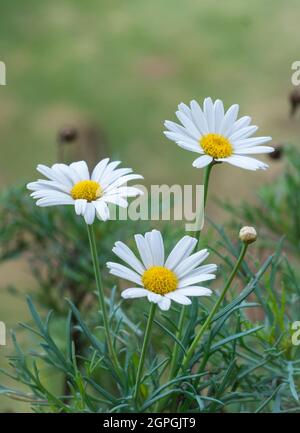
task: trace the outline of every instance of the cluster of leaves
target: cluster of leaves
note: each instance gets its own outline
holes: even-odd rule
[[[0,224],[1,262],[24,253],[29,260],[39,288],[34,293],[34,301],[27,299],[33,322],[21,324],[32,340],[30,350],[24,350],[13,332],[14,353],[9,359],[10,371],[2,372],[18,383],[16,388],[0,387],[0,394],[29,402],[33,410],[39,412],[129,412],[174,411],[187,413],[196,412],[287,412],[300,411],[300,372],[299,347],[292,344],[291,323],[298,320],[300,292],[299,276],[285,254],[286,243],[296,246],[294,227],[286,222],[284,228],[287,241],[279,241],[274,254],[265,254],[263,266],[259,265],[255,248],[247,256],[227,297],[224,301],[186,369],[182,368],[182,359],[195,334],[209,313],[240,252],[240,242],[232,242],[222,227],[212,225],[210,237],[201,239],[204,244],[209,243],[220,269],[213,296],[205,301],[194,299],[192,306],[186,309],[184,319],[184,335],[178,336],[180,309],[176,306],[166,313],[160,312],[154,322],[150,352],[146,360],[139,398],[134,398],[135,381],[147,312],[144,301],[123,303],[112,280],[105,274],[106,299],[113,340],[122,369],[121,374],[111,364],[104,338],[102,317],[94,292],[95,286],[84,223],[69,208],[45,209],[38,212],[23,190],[17,188],[1,198]],[[111,259],[111,247],[116,239],[131,240],[131,234],[147,229],[144,225],[110,222],[95,226],[100,249],[99,264],[104,270],[104,260]],[[284,205],[273,198],[279,208],[273,207],[272,220],[288,219],[286,206],[290,206],[291,183],[290,176],[296,181],[297,175],[289,169],[284,176]],[[179,234],[177,228],[168,226],[163,234],[170,246]],[[178,359],[175,378],[170,378],[169,373],[174,347],[178,347]],[[63,379],[61,389],[54,388],[48,378],[51,372],[60,373]],[[263,206],[271,206],[272,187],[277,192],[276,186],[270,186],[267,195],[271,201],[263,200]],[[52,311],[45,318],[37,312],[40,306]],[[300,168],[300,155],[293,155],[291,163]],[[257,206],[256,210],[262,224],[264,211]],[[245,221],[256,223],[254,210]],[[266,222],[266,226],[273,230],[272,235],[281,234]]]
[[[212,324],[186,371],[180,371],[180,361],[193,338],[197,327],[206,319],[210,305],[199,304],[196,299],[187,311],[185,331],[181,341],[176,337],[180,311],[174,308],[170,315],[162,313],[155,319],[154,330],[155,337],[142,381],[142,397],[137,402],[133,396],[141,339],[141,325],[133,329],[127,323],[127,317],[116,297],[116,291],[112,290],[109,300],[109,317],[113,332],[113,338],[123,370],[120,376],[110,362],[103,336],[101,313],[98,312],[98,323],[87,323],[73,303],[68,301],[70,309],[64,324],[65,334],[65,346],[61,348],[54,335],[52,324],[55,319],[51,313],[45,319],[41,318],[29,297],[28,302],[34,325],[22,324],[36,338],[36,348],[24,353],[13,333],[15,352],[9,359],[14,374],[9,373],[10,377],[30,389],[29,393],[2,387],[2,393],[30,402],[34,411],[85,412],[119,412],[167,410],[174,410],[179,412],[260,411],[288,412],[300,410],[298,385],[300,372],[299,360],[297,363],[297,346],[292,345],[289,335],[289,323],[296,318],[290,317],[291,300],[283,304],[282,296],[278,297],[277,276],[284,277],[289,281],[294,281],[294,286],[288,285],[287,290],[298,294],[300,289],[298,284],[278,249],[275,255],[268,258],[260,269],[254,273],[246,263],[240,271],[238,286],[246,286],[237,294],[238,287],[233,288],[231,295],[216,315]],[[68,394],[52,392],[46,380],[41,378],[41,372],[47,366],[67,376]],[[258,299],[246,300],[255,293],[263,299],[262,308],[267,306],[264,319],[258,324],[249,320],[248,312],[259,307]],[[168,380],[167,370],[172,358],[172,347],[179,344],[180,352],[178,373],[175,379]],[[86,342],[85,354],[78,355],[72,337],[73,328],[72,317],[76,318],[77,328]],[[238,253],[238,245],[230,244],[232,257]],[[224,270],[230,268],[230,263],[223,259]],[[229,240],[225,236],[221,241],[225,247]]]

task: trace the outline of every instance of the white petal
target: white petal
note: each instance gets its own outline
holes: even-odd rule
[[[161,301],[163,297],[161,295],[148,291],[147,297],[148,297],[149,302],[156,303],[160,302]]]
[[[183,126],[171,121],[166,120],[164,123],[164,126],[170,131],[165,131],[167,132],[171,132],[190,139],[195,140],[195,139],[191,133],[184,127]],[[197,137],[201,135],[199,131]]]
[[[217,268],[217,265],[215,264],[206,264],[208,265],[203,265],[196,268],[188,274],[190,275],[188,276],[195,276],[199,274],[210,274],[216,272]]]
[[[85,213],[86,206],[87,204],[87,200],[83,199],[79,199],[75,200],[75,211],[77,215],[81,215]]]
[[[197,284],[197,283],[214,279],[217,277],[213,274],[197,274],[199,275],[191,276],[187,276],[180,280],[178,285],[178,289]]]
[[[178,289],[174,292],[187,296],[210,296],[212,293],[213,292],[209,289],[204,287],[196,286],[189,286],[187,287],[179,289]]]
[[[181,147],[191,151],[200,152],[201,150],[199,143],[199,141],[193,138],[191,138],[187,135],[185,135],[174,132],[165,131],[164,133],[167,138],[173,141],[174,141]],[[199,140],[201,136],[199,133]]]
[[[157,230],[152,230],[149,234],[149,238],[151,253],[152,253],[153,261],[154,265],[159,266],[163,266],[164,264],[164,246],[163,239],[161,233]]]
[[[198,129],[195,126],[192,120],[191,120],[182,112],[177,110],[176,115],[181,122],[185,127],[187,131],[191,134],[193,138],[197,140],[198,139],[200,134],[199,133]]]
[[[89,180],[90,178],[89,171],[87,165],[85,161],[80,161],[70,164],[70,168],[74,170],[78,175],[80,179],[81,180]]]
[[[71,181],[73,185],[77,183],[81,180],[82,180],[80,175],[77,172],[77,171],[72,168],[71,165],[68,165],[60,163],[59,164],[55,164],[52,166],[53,170],[55,170],[60,173],[62,173]]]
[[[165,263],[165,266],[171,270],[173,270],[178,264],[179,263],[191,254],[197,244],[197,239],[193,237],[189,236],[184,236],[175,246],[172,250],[167,259]]]
[[[254,147],[244,148],[237,148],[234,153],[237,154],[257,154],[270,153],[274,151],[274,148],[269,146],[252,146]]]
[[[86,206],[84,214],[83,214],[86,224],[90,225],[93,224],[95,217],[95,208],[93,204],[94,203],[87,203]]]
[[[111,203],[121,207],[126,208],[128,207],[128,203],[127,200],[116,194],[112,195],[105,196],[103,197],[103,201],[107,203]]]
[[[110,183],[112,183],[119,179],[119,178],[129,174],[132,173],[132,169],[130,168],[120,168],[115,170],[114,170],[110,177]]]
[[[272,138],[268,136],[264,137],[252,137],[235,141],[234,144],[235,149],[237,149],[243,147],[247,147],[256,146],[270,141]]]
[[[51,180],[56,181],[60,183],[69,185],[70,187],[72,184],[72,183],[69,178],[64,175],[64,174],[59,172],[52,167],[53,168],[50,168],[44,165],[40,164],[37,167],[37,171],[38,171]]]
[[[104,158],[106,159],[101,160],[95,167],[92,173],[91,179],[95,181],[99,182],[100,179],[109,161],[109,158]]]
[[[108,184],[102,183],[101,186],[105,189],[105,193],[111,192],[114,189],[121,186],[122,185],[129,182],[130,181],[139,179],[143,179],[143,176],[138,174],[127,174],[129,175],[122,176],[120,177],[112,183]]]
[[[164,311],[170,310],[169,309],[171,304],[171,300],[168,298],[164,296],[163,296],[161,300],[158,303],[159,308]]]
[[[167,298],[171,299],[176,302],[183,305],[189,305],[191,304],[191,300],[184,295],[179,293],[177,293],[177,289],[176,291],[170,292],[165,295]]]
[[[186,150],[198,153],[203,154],[204,152],[201,147],[200,144],[197,143],[197,145],[191,145],[186,142],[188,141],[176,141],[177,145],[182,148]]]
[[[146,270],[154,265],[152,254],[149,246],[145,239],[142,235],[138,234],[134,235],[136,243],[141,258]]]
[[[186,274],[190,272],[195,268],[207,258],[209,254],[206,248],[202,250],[198,251],[185,259],[174,269],[174,271],[178,277],[179,279],[183,278]]]
[[[192,117],[191,109],[185,104],[184,103],[180,103],[178,106],[178,110],[180,111],[187,116],[188,119],[193,120]]]
[[[204,114],[201,108],[198,103],[194,100],[192,100],[191,103],[191,111],[193,120],[198,129],[203,136],[209,132],[208,124]]]
[[[121,296],[125,299],[129,299],[145,297],[148,295],[149,291],[145,289],[141,288],[129,288],[121,292]]]
[[[232,143],[233,141],[243,139],[248,137],[252,135],[257,131],[258,127],[254,125],[250,126],[239,129],[231,134],[229,138],[229,139]]]
[[[203,155],[194,160],[192,165],[196,168],[202,168],[208,165],[212,162],[213,158],[211,156],[207,155]]]
[[[70,194],[71,188],[68,184],[63,184],[59,182],[50,180],[41,179],[37,180],[39,181],[31,182],[26,185],[27,189],[35,191],[43,189],[47,189],[57,191],[63,192],[69,194]]]
[[[107,221],[109,219],[110,215],[109,209],[107,205],[103,199],[99,199],[99,200],[92,202],[93,205],[97,213],[98,220],[99,219],[103,221]]]
[[[31,195],[34,199],[39,199],[36,204],[40,206],[42,206],[43,201],[41,200],[49,200],[49,202],[53,201],[53,205],[58,204],[73,204],[74,202],[73,198],[68,195],[68,194],[61,192],[53,190],[39,190],[32,192]]]
[[[225,136],[229,136],[232,132],[234,124],[236,120],[238,113],[239,107],[237,104],[233,104],[227,111],[224,116],[220,129],[220,133]]]
[[[269,166],[268,165],[254,158],[243,156],[236,155],[232,155],[232,156],[220,160],[227,162],[235,166],[246,169],[250,170],[265,169]]]
[[[214,104],[215,116],[215,132],[218,133],[220,132],[221,125],[224,117],[224,109],[223,102],[220,100],[216,100]]]
[[[37,206],[44,207],[60,205],[67,205],[75,203],[73,199],[69,197],[63,198],[52,198],[47,197],[43,198],[40,198],[36,203]]]
[[[135,282],[137,284],[142,286],[142,282],[139,274],[128,268],[123,265],[113,262],[107,262],[106,266],[110,269],[110,273],[114,275],[129,281]]]
[[[54,173],[60,178],[62,183],[69,186],[70,188],[73,186],[75,179],[73,175],[73,169],[71,174],[70,172],[70,169],[68,165],[60,163],[55,163],[51,168]]]
[[[231,133],[232,134],[236,131],[240,130],[241,129],[250,125],[251,121],[251,117],[249,116],[243,116],[234,123]]]
[[[53,189],[46,188],[48,189],[38,189],[33,191],[30,195],[34,198],[41,198],[45,197],[54,198],[69,198],[73,200],[69,194]]]
[[[116,190],[112,190],[109,192],[110,194],[115,193],[119,194],[120,196],[129,197],[133,197],[144,194],[143,191],[137,188],[133,187],[121,187],[119,188],[114,189]]]
[[[204,114],[207,121],[209,132],[211,133],[215,132],[215,119],[214,106],[211,98],[209,96],[207,99],[206,97],[204,101],[203,108]]]
[[[141,262],[137,258],[127,245],[120,241],[117,241],[112,251],[120,258],[123,260],[135,270],[140,274],[144,274],[145,268]]]
[[[110,183],[110,181],[109,180],[112,175],[112,174],[115,169],[121,162],[122,161],[113,161],[109,163],[104,170],[103,174],[102,175],[99,180],[99,183],[102,184],[106,183]]]

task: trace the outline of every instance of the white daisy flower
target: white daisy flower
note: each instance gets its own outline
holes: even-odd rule
[[[110,273],[134,283],[137,286],[124,290],[120,295],[126,299],[147,297],[150,302],[157,303],[161,310],[168,310],[172,300],[180,304],[187,305],[191,304],[190,296],[210,296],[212,292],[210,289],[196,285],[201,282],[214,279],[217,266],[214,264],[199,266],[209,255],[207,248],[192,254],[191,254],[197,244],[197,240],[189,236],[184,236],[175,246],[165,261],[164,243],[160,232],[156,230],[152,230],[143,236],[140,234],[135,235],[135,240],[141,260],[139,260],[131,250],[122,242],[116,242],[112,251],[128,265],[133,269],[126,266],[112,262],[107,263]]]
[[[251,119],[248,115],[237,119],[239,108],[238,104],[233,105],[225,112],[222,100],[217,100],[213,103],[212,98],[205,98],[203,106],[203,110],[195,100],[191,101],[190,107],[183,103],[179,104],[176,115],[181,125],[171,121],[165,121],[165,126],[168,130],[163,133],[171,140],[175,142],[184,149],[201,154],[201,156],[194,160],[193,166],[197,168],[201,168],[209,165],[212,161],[227,162],[233,165],[250,170],[266,169],[268,165],[254,158],[245,155],[259,154],[273,152],[275,148],[261,145],[270,141],[272,137],[252,137],[258,128],[254,125],[250,125]]]
[[[133,197],[143,194],[138,188],[125,186],[126,183],[130,181],[144,178],[140,175],[136,174],[131,174],[133,169],[127,168],[120,168],[116,169],[120,161],[109,162],[109,157],[100,161],[95,167],[90,177],[89,169],[85,161],[74,162],[69,165],[58,163],[53,165],[51,168],[41,164],[36,167],[38,171],[48,178],[47,180],[43,179],[28,184],[27,188],[32,191],[31,196],[37,200],[36,204],[42,207],[60,205],[74,205],[76,214],[84,217],[86,223],[90,225],[94,222],[95,216],[99,219],[105,221],[110,218],[108,203],[112,203],[119,206],[124,207],[128,207],[127,197]]]

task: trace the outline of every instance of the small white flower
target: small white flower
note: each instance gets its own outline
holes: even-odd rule
[[[171,140],[175,142],[184,149],[201,154],[201,156],[194,160],[193,166],[197,168],[201,168],[209,165],[212,161],[227,162],[233,165],[250,170],[265,169],[268,165],[254,158],[245,155],[259,154],[273,152],[275,148],[267,146],[261,146],[262,144],[270,141],[272,137],[252,137],[258,128],[254,125],[250,125],[252,119],[248,116],[244,116],[237,120],[239,108],[237,104],[233,105],[225,112],[222,100],[217,100],[213,103],[212,98],[205,98],[203,106],[203,111],[195,100],[191,101],[190,107],[183,103],[179,104],[176,115],[182,125],[169,121],[165,121],[165,126],[168,130],[163,133]]]
[[[108,204],[111,203],[123,207],[128,207],[127,197],[132,197],[143,194],[138,188],[125,186],[126,183],[130,181],[144,178],[140,175],[132,174],[132,169],[128,168],[120,168],[116,169],[120,161],[109,162],[109,157],[100,161],[95,167],[90,177],[89,170],[85,161],[75,162],[69,165],[58,163],[53,165],[51,168],[44,165],[38,165],[37,170],[49,179],[42,179],[28,184],[27,188],[32,191],[31,196],[37,200],[36,204],[42,207],[60,205],[74,205],[76,214],[84,217],[86,223],[90,225],[94,222],[95,216],[104,221],[110,218]]]
[[[120,264],[112,262],[107,263],[110,273],[134,283],[139,287],[128,288],[121,293],[121,296],[126,299],[147,297],[150,302],[157,303],[161,310],[168,310],[172,300],[180,304],[187,305],[191,304],[190,296],[210,296],[212,292],[210,289],[196,285],[201,282],[214,279],[217,266],[214,264],[199,266],[209,255],[207,248],[192,254],[191,254],[197,244],[197,240],[189,236],[184,236],[175,246],[165,261],[164,243],[160,232],[156,230],[152,230],[143,236],[140,234],[135,235],[135,239],[141,260],[139,260],[131,250],[122,242],[116,242],[113,251],[116,255],[129,265],[132,269]]]

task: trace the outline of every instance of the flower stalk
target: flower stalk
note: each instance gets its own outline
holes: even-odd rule
[[[204,186],[203,209],[205,210],[208,194],[208,189],[210,176],[212,169],[213,165],[215,164],[213,160],[206,168],[205,170],[204,177],[204,183],[203,181]],[[197,230],[196,232],[195,230],[194,236],[197,240],[199,245],[201,230]]]
[[[137,401],[139,392],[141,378],[144,366],[145,358],[150,339],[151,332],[154,318],[156,309],[156,305],[155,303],[151,303],[148,319],[146,328],[142,347],[141,356],[139,362],[137,374],[136,379],[134,395],[134,400]]]
[[[223,301],[228,290],[234,278],[237,273],[246,253],[248,247],[248,243],[244,243],[237,261],[227,281],[221,294],[204,323],[199,332],[195,337],[190,347],[185,356],[183,361],[182,368],[184,370],[186,369],[190,360],[193,355],[196,348],[198,344],[206,330],[209,326],[215,314]]]
[[[104,327],[106,340],[110,357],[115,368],[119,375],[120,373],[120,367],[112,341],[111,336],[109,322],[105,303],[105,299],[102,282],[98,259],[96,243],[93,225],[87,225],[88,234],[93,265],[96,283],[98,293],[98,297],[102,313]]]

